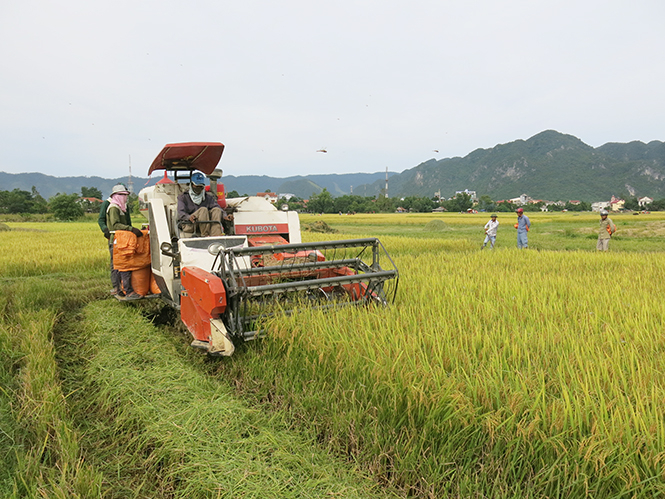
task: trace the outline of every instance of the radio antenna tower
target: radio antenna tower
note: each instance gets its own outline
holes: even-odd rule
[[[133,183],[132,179],[131,162],[131,155],[129,155],[129,171],[128,184],[127,186],[130,193],[133,193]]]
[[[389,197],[388,190],[388,168],[386,165],[386,175],[385,192],[385,198],[387,198]]]

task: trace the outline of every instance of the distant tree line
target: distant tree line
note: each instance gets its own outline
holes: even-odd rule
[[[283,198],[278,201],[279,206],[288,205],[289,210],[316,213],[361,213],[394,212],[399,208],[409,211],[422,212],[430,212],[439,205],[432,199],[425,197],[411,196],[403,198],[386,198],[385,195],[373,196],[345,195],[334,198],[328,190],[324,188],[320,193],[314,194],[306,201],[300,198],[292,197],[288,200]]]
[[[434,208],[442,207],[449,212],[465,212],[472,208],[480,211],[513,212],[520,207],[529,212],[541,211],[544,207],[547,211],[553,212],[570,211],[574,212],[591,211],[591,203],[584,201],[574,202],[568,201],[562,204],[539,202],[522,205],[515,204],[508,201],[496,202],[486,195],[481,196],[478,201],[474,202],[468,193],[458,193],[454,198],[443,199],[414,196],[410,196],[402,198],[386,198],[382,193],[378,196],[365,197],[356,195],[343,195],[335,198],[324,188],[320,193],[312,195],[307,203],[302,199],[293,197],[288,200],[283,198],[279,200],[279,206],[287,204],[290,210],[315,213],[356,213],[395,212],[399,208],[411,212],[431,212]],[[632,211],[638,211],[644,208],[640,206],[636,197],[626,197],[624,209]],[[652,203],[645,208],[653,211],[665,211],[665,197]]]
[[[81,194],[63,194],[59,193],[45,201],[33,185],[30,192],[19,189],[15,189],[11,191],[0,191],[0,214],[44,214],[49,213],[59,220],[76,220],[82,218],[85,212],[96,212],[100,209],[102,193],[99,189],[92,187],[81,187]],[[82,198],[91,198],[93,201]]]
[[[502,212],[513,212],[520,207],[526,212],[535,212],[542,211],[544,206],[547,211],[574,211],[578,212],[585,211],[591,211],[591,203],[583,201],[576,203],[568,201],[564,205],[553,203],[547,204],[541,201],[524,205],[518,205],[507,201],[499,202],[494,202],[487,196],[481,196],[478,205],[478,210]]]
[[[520,206],[509,202],[496,203],[488,196],[482,196],[476,204],[468,193],[459,193],[452,199],[443,199],[414,196],[410,196],[402,198],[387,198],[383,195],[372,197],[365,197],[354,195],[346,195],[334,198],[325,188],[320,193],[312,195],[308,201],[293,197],[288,200],[284,199],[279,199],[279,206],[287,204],[290,210],[294,210],[315,213],[350,213],[394,212],[400,209],[410,212],[430,212],[436,208],[441,207],[450,212],[465,212],[473,208],[484,211],[513,212]],[[545,206],[550,211],[591,211],[591,204],[585,201],[578,204],[568,202],[563,205],[551,204]],[[521,206],[526,211],[540,211],[545,203],[540,202]]]
[[[5,214],[39,214],[48,212],[48,203],[39,193],[33,185],[31,192],[15,189],[11,191],[0,191],[0,213]]]
[[[325,187],[320,193],[311,195],[308,201],[297,197],[283,198],[278,201],[279,206],[287,205],[289,210],[316,213],[361,213],[394,212],[400,209],[410,212],[431,212],[434,208],[442,207],[449,212],[465,212],[473,208],[481,211],[514,212],[519,206],[508,201],[496,202],[486,195],[481,196],[476,204],[467,193],[459,193],[454,198],[440,200],[435,197],[408,196],[403,198],[388,198],[383,194],[372,196],[346,195],[335,197]],[[94,213],[99,210],[102,194],[100,190],[93,187],[81,187],[81,194],[57,194],[46,201],[33,186],[30,192],[17,189],[10,191],[0,191],[0,214],[42,214],[51,213],[57,220],[75,220],[83,217],[85,212]],[[544,205],[548,211],[591,211],[591,204],[587,202],[571,203],[570,201],[562,205],[539,202],[520,206],[526,211],[540,211]],[[625,200],[624,209],[637,211],[641,209],[636,197],[629,197]],[[653,201],[647,208],[653,211],[665,211],[665,198]],[[138,208],[137,195],[131,195],[129,202],[131,212],[136,212]],[[241,197],[237,191],[229,191],[227,197]]]

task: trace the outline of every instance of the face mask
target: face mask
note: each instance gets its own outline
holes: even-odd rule
[[[202,203],[205,197],[205,191],[206,190],[202,189],[199,194],[196,194],[193,189],[191,185],[189,191],[189,193],[190,197],[194,203],[194,204],[199,205]]]
[[[128,196],[125,194],[115,193],[117,194],[112,194],[110,199],[110,203],[116,206],[124,213],[126,212],[126,205]]]

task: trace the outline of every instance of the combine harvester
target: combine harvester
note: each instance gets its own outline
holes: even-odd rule
[[[217,183],[222,171],[216,169],[224,149],[223,143],[196,143],[167,144],[151,165],[148,174],[165,169],[164,178],[156,185],[142,189],[139,194],[140,209],[149,221],[151,269],[164,300],[179,311],[183,322],[193,337],[192,346],[202,349],[212,355],[232,356],[235,343],[257,338],[262,319],[276,312],[292,313],[298,306],[323,307],[375,304],[386,305],[395,299],[398,281],[398,271],[380,241],[374,238],[307,243],[301,241],[300,223],[297,212],[279,210],[265,198],[259,196],[225,199],[223,185]],[[233,216],[232,228],[227,226],[228,235],[213,237],[182,237],[177,215],[177,197],[188,191],[190,179],[194,171],[201,171],[209,177],[211,192],[217,193],[220,206]],[[389,269],[381,268],[380,257],[389,263]]]

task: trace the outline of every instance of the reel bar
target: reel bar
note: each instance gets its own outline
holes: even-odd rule
[[[246,276],[258,275],[262,274],[285,273],[306,270],[314,270],[319,269],[351,267],[355,269],[358,268],[365,270],[369,268],[362,260],[355,258],[353,259],[347,259],[330,261],[312,262],[302,262],[300,263],[285,261],[283,265],[263,267],[259,267],[243,270],[241,273]]]
[[[378,238],[366,238],[359,239],[305,243],[296,243],[281,245],[269,245],[240,248],[227,248],[222,251],[228,254],[233,254],[237,256],[247,256],[280,253],[287,253],[311,250],[313,251],[342,248],[363,247],[375,246],[380,244]]]
[[[262,285],[243,288],[244,292],[253,297],[292,291],[299,291],[351,284],[366,281],[373,283],[382,282],[396,277],[396,271],[387,271],[373,272],[369,274],[358,274],[342,276],[322,278]]]

